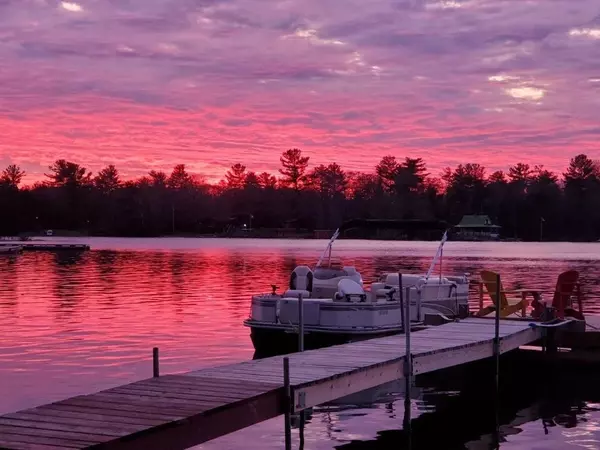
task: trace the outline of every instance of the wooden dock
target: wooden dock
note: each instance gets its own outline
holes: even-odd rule
[[[152,378],[92,394],[77,397],[0,417],[0,447],[7,449],[157,449],[161,448],[184,449],[283,414],[287,404],[283,376],[283,357],[279,356],[180,374]],[[296,412],[404,377],[406,360],[404,334],[388,337],[303,352],[289,355],[292,412]],[[464,320],[426,329],[411,335],[412,374],[416,375],[491,357],[494,353],[494,320],[469,318]],[[527,322],[502,320],[500,324],[500,352],[504,353],[537,340],[542,336],[541,328],[532,328]]]
[[[21,250],[26,251],[87,251],[91,249],[90,245],[84,244],[67,244],[44,242],[37,243],[25,242],[21,242],[15,241],[14,243],[8,244],[4,243],[0,243],[0,249],[3,248],[20,247]]]

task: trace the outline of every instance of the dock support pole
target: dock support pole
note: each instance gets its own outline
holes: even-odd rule
[[[405,322],[405,341],[406,345],[405,352],[405,362],[404,366],[405,384],[405,397],[404,406],[405,410],[404,417],[404,427],[410,435],[411,411],[411,394],[413,369],[412,365],[411,344],[411,317],[410,294],[410,287],[406,287],[405,294],[406,302],[404,324]]]
[[[501,279],[499,273],[496,276],[496,296],[495,319],[494,348],[495,366],[495,376],[496,386],[499,386],[499,371],[500,349],[500,313]]]
[[[494,437],[495,441],[495,448],[499,448],[500,444],[499,425],[500,395],[499,388],[500,354],[500,311],[501,279],[499,274],[496,275],[496,291],[495,325],[494,342],[495,374],[495,429],[495,433]]]
[[[285,450],[292,450],[291,435],[291,408],[292,404],[291,393],[290,381],[289,368],[289,358],[285,357],[283,360],[284,391],[284,397],[285,401],[284,408],[284,415],[285,437]]]
[[[406,352],[407,362],[409,362],[410,374],[412,374],[412,360],[410,352],[411,350],[411,325],[410,327],[411,319],[410,288],[411,287],[407,287],[405,291],[406,302],[405,311],[405,325],[406,329],[405,332]]]
[[[159,350],[156,346],[153,349],[153,377],[159,377]]]
[[[402,332],[406,332],[405,316],[404,309],[403,285],[402,282],[402,274],[398,272],[399,283],[398,290],[398,294],[400,305],[400,309],[402,325]]]
[[[298,316],[299,320],[298,349],[299,353],[304,351],[304,320],[303,299],[303,295],[300,293],[298,302],[299,306]],[[304,449],[304,439],[305,417],[305,410],[301,410],[299,414],[299,427],[300,449]]]
[[[298,345],[298,352],[304,352],[304,321],[303,300],[303,296],[301,293],[298,298],[298,318],[299,322]]]

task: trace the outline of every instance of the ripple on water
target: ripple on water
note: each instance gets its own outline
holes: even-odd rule
[[[80,254],[34,252],[0,259],[0,412],[7,412],[98,390],[151,376],[151,347],[160,347],[162,372],[179,372],[252,358],[253,352],[248,330],[241,325],[249,311],[249,298],[252,293],[269,291],[272,283],[285,287],[291,270],[298,264],[313,264],[325,245],[324,241],[185,239],[121,239],[99,238],[90,240],[94,251]],[[597,300],[600,296],[600,244],[449,243],[445,251],[444,271],[448,273],[476,273],[484,268],[501,271],[505,287],[531,284],[552,287],[559,272],[573,268],[581,271],[585,294],[585,311],[600,313]],[[384,395],[385,401],[317,408],[307,428],[307,448],[328,449],[361,440],[382,439],[378,430],[400,428],[403,412],[402,392],[393,391]],[[340,241],[335,250],[347,265],[355,265],[368,283],[387,271],[426,272],[437,243]],[[206,444],[202,448],[227,448],[231,445],[256,443],[243,448],[280,448],[281,420],[274,420]],[[596,411],[587,411],[588,421],[575,427],[582,435],[564,435],[561,444],[593,449],[598,436]],[[506,448],[532,448],[539,434],[534,421],[507,439]],[[427,399],[413,402],[414,415],[432,414],[437,408],[432,396],[450,398],[456,394],[451,391],[433,391]]]

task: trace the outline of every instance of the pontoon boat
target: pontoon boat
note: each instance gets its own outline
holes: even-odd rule
[[[289,287],[280,295],[274,286],[273,292],[252,296],[250,317],[243,323],[251,329],[251,339],[258,355],[267,355],[289,352],[297,349],[299,320],[299,302],[302,301],[305,349],[309,349],[400,333],[403,329],[403,314],[406,289],[410,287],[411,325],[422,325],[426,319],[442,318],[446,320],[468,315],[468,274],[453,276],[432,273],[438,263],[442,266],[443,248],[447,238],[447,231],[443,236],[427,274],[387,273],[368,287],[364,285],[362,277],[355,267],[333,264],[332,259],[332,246],[341,233],[349,229],[366,223],[370,225],[381,221],[354,221],[342,225],[333,235],[315,267],[299,266],[291,272]],[[421,221],[395,221],[394,223],[403,227],[440,227],[441,222]],[[385,226],[389,226],[390,221],[383,221]]]

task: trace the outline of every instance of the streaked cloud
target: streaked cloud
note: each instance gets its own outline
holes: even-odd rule
[[[434,10],[439,9],[457,9],[463,7],[463,4],[459,2],[451,0],[444,0],[437,2],[427,3],[425,6],[426,9]]]
[[[295,30],[292,34],[289,34],[282,37],[285,39],[294,38],[302,38],[306,39],[311,42],[316,44],[329,45],[344,45],[345,43],[337,39],[328,39],[320,38],[317,33],[317,30],[313,29],[300,29]]]
[[[570,36],[579,37],[587,37],[595,39],[600,39],[600,27],[596,28],[579,28],[570,30],[569,34]]]
[[[281,150],[300,146],[317,164],[336,160],[349,170],[370,170],[384,154],[425,157],[433,173],[447,165],[476,161],[497,170],[520,160],[562,171],[570,156],[583,151],[599,158],[597,117],[600,50],[598,39],[600,23],[597,0],[374,0],[367,2],[360,0],[277,0],[267,4],[259,0],[140,0],[114,1],[0,0],[0,129],[0,160],[23,164],[33,178],[58,156],[80,161],[93,170],[113,162],[133,177],[152,169],[167,170],[179,161],[212,178],[219,178],[230,164],[243,161],[250,169],[277,171]]]
[[[531,87],[523,86],[525,87],[518,87],[510,88],[506,90],[509,95],[517,99],[531,100],[535,101],[540,100],[544,97],[545,91],[542,89]]]
[[[65,10],[72,12],[79,12],[83,11],[83,9],[81,5],[77,3],[73,2],[63,1],[61,3],[61,7]]]

